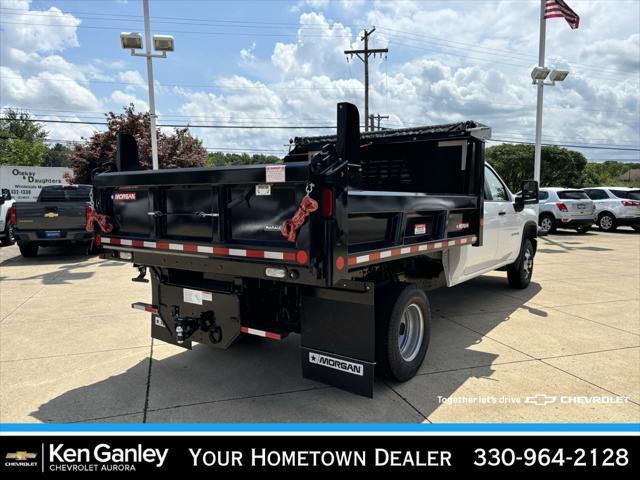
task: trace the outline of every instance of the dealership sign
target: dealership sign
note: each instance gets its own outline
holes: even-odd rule
[[[73,175],[70,169],[62,167],[43,167],[21,166],[0,166],[0,184],[1,188],[10,190],[12,198],[18,201],[36,201],[42,187],[48,185],[59,185],[68,183],[65,179],[65,174]]]

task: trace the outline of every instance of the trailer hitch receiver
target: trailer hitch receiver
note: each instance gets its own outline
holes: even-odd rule
[[[177,344],[182,345],[197,332],[201,331],[208,334],[209,338],[212,343],[219,343],[222,339],[222,330],[220,326],[216,324],[213,312],[204,312],[198,317],[181,316],[179,307],[174,306],[172,310],[172,317],[175,323],[175,339]]]

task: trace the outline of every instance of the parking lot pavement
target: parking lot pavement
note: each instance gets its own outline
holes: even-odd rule
[[[148,314],[129,309],[133,301],[150,301],[150,285],[130,282],[135,271],[128,265],[56,250],[46,250],[37,259],[22,259],[16,246],[0,248],[0,422],[519,422],[640,422],[640,235],[624,230],[615,233],[591,232],[585,235],[561,232],[540,239],[532,283],[527,290],[510,290],[503,272],[496,272],[458,286],[429,292],[432,309],[432,339],[426,360],[417,377],[403,384],[376,380],[374,399],[363,398],[301,377],[296,334],[279,343],[259,339],[241,342],[225,352],[200,345],[189,351],[150,340]]]

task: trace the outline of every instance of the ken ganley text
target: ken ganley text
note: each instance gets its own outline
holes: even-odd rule
[[[263,448],[253,448],[249,453],[238,450],[226,450],[218,451],[190,448],[189,452],[192,458],[192,466],[197,467],[307,467],[321,466],[328,467],[351,466],[365,466],[369,465],[393,467],[450,467],[452,454],[448,451],[430,450],[401,451],[377,448],[370,451],[362,450],[271,450]]]

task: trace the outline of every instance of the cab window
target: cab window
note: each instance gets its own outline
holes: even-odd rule
[[[510,201],[510,199],[505,186],[492,170],[485,168],[486,196],[486,200],[491,201]]]

